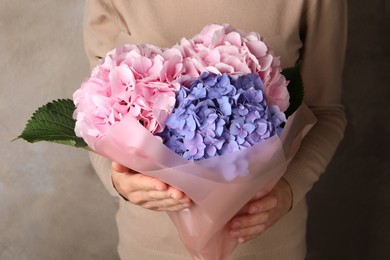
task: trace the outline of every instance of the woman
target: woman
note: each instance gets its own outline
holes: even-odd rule
[[[276,0],[272,1],[258,0],[211,0],[207,1],[185,0],[86,0],[85,11],[85,47],[92,67],[96,65],[99,59],[112,49],[126,43],[148,43],[163,47],[170,47],[183,37],[190,38],[199,32],[206,25],[212,23],[229,23],[234,27],[248,32],[253,31],[258,32],[264,37],[266,42],[281,59],[282,67],[293,66],[298,59],[303,60],[302,73],[305,86],[305,102],[317,117],[318,122],[304,140],[299,151],[283,176],[271,193],[262,198],[255,197],[242,209],[245,214],[233,218],[229,224],[230,234],[237,239],[240,244],[233,253],[231,259],[304,259],[306,252],[305,236],[306,230],[307,207],[305,196],[324,171],[342,138],[346,122],[343,108],[340,103],[341,89],[341,80],[346,40],[346,0]],[[117,216],[117,221],[120,239],[118,249],[121,259],[190,259],[178,237],[174,226],[165,212],[179,210],[191,206],[191,201],[186,195],[158,180],[141,174],[136,174],[125,167],[92,153],[91,160],[97,173],[111,194],[119,198],[120,206]]]

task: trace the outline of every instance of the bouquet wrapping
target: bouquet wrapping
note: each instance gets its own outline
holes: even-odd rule
[[[302,97],[292,103],[291,84],[281,72],[280,61],[257,33],[248,33],[237,30],[228,25],[210,24],[191,39],[183,39],[171,48],[161,48],[151,45],[125,45],[110,52],[93,71],[91,75],[74,94],[73,128],[78,137],[66,137],[62,139],[52,132],[49,141],[69,144],[80,147],[87,145],[92,151],[141,173],[155,177],[183,191],[193,200],[194,204],[191,208],[168,214],[176,226],[181,240],[193,258],[205,260],[227,259],[238,243],[229,235],[225,224],[257,193],[268,194],[282,176],[299,147],[300,143],[315,122],[314,116],[302,102]],[[29,141],[39,141],[45,138],[33,138],[28,134],[39,135],[38,128],[31,127],[20,136]],[[64,111],[51,104],[45,116],[53,117],[52,121],[59,121],[55,115],[63,115]],[[35,113],[36,120],[41,114]]]
[[[237,244],[237,240],[230,236],[225,225],[256,193],[260,192],[266,195],[282,176],[298,148],[301,140],[313,124],[315,120],[307,107],[301,106],[288,120],[281,137],[275,136],[249,148],[213,158],[191,162],[178,155],[165,146],[131,116],[111,128],[105,137],[88,139],[92,149],[102,155],[118,162],[132,169],[157,178],[185,192],[195,202],[191,208],[168,214],[176,226],[181,239],[186,248],[194,259],[210,260],[221,259],[227,259]],[[129,129],[132,129],[132,135],[128,134]],[[233,169],[236,176],[232,176]]]

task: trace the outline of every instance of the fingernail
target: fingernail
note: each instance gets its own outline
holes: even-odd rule
[[[232,224],[232,228],[240,228],[241,226],[241,222],[239,221],[234,221]]]
[[[184,203],[182,204],[183,208],[189,208],[190,207],[190,203]]]
[[[238,243],[241,244],[245,243],[245,239],[243,237],[239,237],[241,238],[238,238]]]

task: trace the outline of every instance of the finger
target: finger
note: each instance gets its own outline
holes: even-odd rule
[[[120,164],[114,161],[112,161],[111,166],[112,164],[112,169],[117,172],[122,173],[129,172],[129,168],[127,168],[127,167]]]
[[[136,191],[132,191],[127,194],[127,197],[129,201],[137,205],[142,205],[144,208],[146,204],[148,208],[153,208],[157,207],[166,208],[181,204],[187,203],[188,204],[193,204],[190,198],[182,192],[170,186],[166,191],[159,191],[153,190],[145,191],[147,190]],[[147,204],[147,202],[151,202],[151,205]]]
[[[235,238],[242,238],[260,235],[262,233],[263,233],[266,227],[266,225],[264,224],[259,224],[261,225],[256,225],[251,227],[239,229],[234,229],[230,231],[231,236]]]
[[[162,191],[166,191],[168,187],[168,185],[161,181],[153,177],[148,176],[143,174],[134,174],[130,176],[129,175],[128,184],[127,182],[128,188],[127,186],[128,190],[135,191],[149,191],[153,190]]]
[[[237,217],[232,220],[231,226],[232,230],[236,230],[243,229],[255,226],[257,225],[266,224],[269,219],[270,214],[268,213],[270,212],[263,212],[259,214],[249,215],[244,215]]]
[[[191,200],[190,202],[181,204],[179,205],[168,207],[167,207],[161,210],[163,211],[167,211],[171,212],[175,211],[179,211],[184,209],[189,208],[193,205],[193,203]]]
[[[170,211],[170,212],[174,211],[178,211],[183,209],[188,208],[192,206],[192,202],[187,202],[183,203],[172,199],[166,199],[168,200],[150,201],[149,201],[142,205],[141,206],[147,209],[158,211]]]
[[[112,180],[115,187],[122,195],[132,193],[130,192],[142,191],[157,190],[162,191],[167,189],[167,185],[164,183],[152,177],[147,176],[142,174],[120,173],[112,170]]]
[[[188,196],[185,193],[178,189],[174,187],[170,186],[168,186],[167,191],[166,189],[167,193],[171,196],[171,198],[178,200],[185,200],[189,201],[190,200]]]
[[[154,201],[171,200],[176,202],[177,203],[182,203],[191,202],[190,198],[182,193],[180,193],[180,196],[172,193],[168,191],[147,190],[143,190],[139,191],[132,191],[128,193],[127,198],[133,203],[139,205],[149,201]]]
[[[251,214],[257,214],[261,212],[265,212],[275,208],[277,205],[277,198],[271,194],[268,195],[258,200],[253,201],[248,204],[248,213]]]

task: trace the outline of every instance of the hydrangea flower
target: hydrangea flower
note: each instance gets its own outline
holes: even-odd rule
[[[73,99],[76,106],[74,116],[77,120],[75,130],[77,136],[82,137],[89,135],[95,137],[102,137],[113,124],[122,120],[125,115],[129,113],[142,124],[148,130],[153,133],[161,132],[165,126],[165,122],[175,104],[175,96],[180,84],[178,80],[182,72],[183,64],[183,58],[181,52],[175,48],[167,49],[161,49],[152,45],[125,45],[108,53],[106,57],[94,69],[91,75],[73,95]]]
[[[170,149],[187,159],[195,161],[244,149],[251,146],[280,132],[282,122],[287,120],[277,105],[268,106],[264,96],[264,83],[257,74],[247,74],[239,76],[233,76],[225,74],[220,75],[208,72],[203,72],[198,79],[192,81],[187,88],[182,86],[178,93],[175,107],[167,120],[165,130],[159,135]]]

